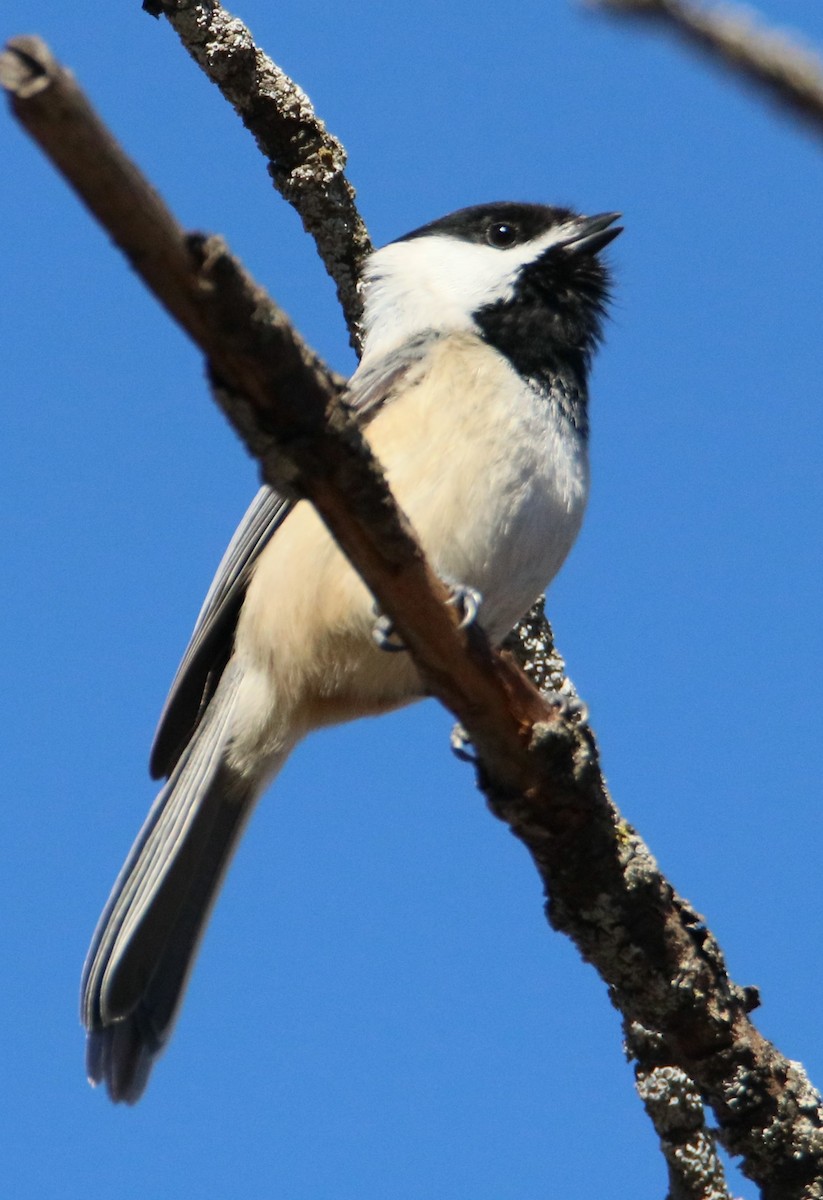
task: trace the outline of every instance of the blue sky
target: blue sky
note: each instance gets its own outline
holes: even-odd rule
[[[22,133],[3,115],[4,186],[0,194],[3,378],[0,486],[6,533],[0,604],[4,641],[0,899],[4,1062],[2,1191],[23,1200],[204,1198],[452,1200],[663,1196],[665,1172],[621,1051],[618,1019],[597,976],[543,920],[540,887],[523,849],[486,812],[468,770],[448,752],[449,718],[433,703],[317,736],[300,749],[258,811],[217,908],[174,1040],[137,1109],[115,1108],[85,1083],[76,996],[82,957],[102,903],[154,793],[145,766],[155,720],[212,571],[256,484],[256,472],[206,395],[200,362]],[[820,1029],[823,663],[821,619],[821,147],[804,130],[669,42],[595,17],[568,3],[337,5],[247,2],[239,12],[274,59],[297,78],[350,152],[350,175],[377,243],[464,204],[513,198],[623,211],[626,231],[611,251],[617,282],[615,311],[593,380],[593,494],[583,535],[549,597],[556,636],[590,710],[616,801],[721,940],[736,980],[762,988],[761,1030],[823,1081]],[[2,35],[39,31],[74,70],[109,123],[187,226],[221,232],[338,370],[354,365],[332,290],[296,218],[272,191],[252,141],[165,26],[130,6],[9,0]],[[767,0],[761,12],[823,47],[823,11],[816,0]]]

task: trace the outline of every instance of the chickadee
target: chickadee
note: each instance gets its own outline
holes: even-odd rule
[[[345,395],[435,570],[448,582],[481,594],[480,621],[493,644],[500,642],[559,570],[580,528],[587,497],[587,372],[601,333],[610,280],[598,253],[620,233],[615,212],[586,218],[566,209],[518,203],[498,203],[459,210],[370,254],[363,271],[365,350]],[[93,1085],[104,1081],[113,1101],[136,1102],[168,1038],[204,928],[229,860],[258,797],[302,737],[319,727],[393,709],[423,696],[421,681],[408,653],[386,654],[375,641],[373,599],[308,502],[290,503],[265,486],[258,492],[218,568],[163,710],[151,754],[152,776],[167,779],[123,867],[94,934],[82,978],[82,1017],[88,1032],[87,1069]]]

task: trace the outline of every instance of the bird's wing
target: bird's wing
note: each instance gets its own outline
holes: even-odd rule
[[[198,617],[188,645],[173,681],[160,718],[151,751],[150,768],[154,779],[169,775],[194,732],[215,690],[232,651],[235,626],[249,580],[259,554],[290,511],[291,504],[265,485],[258,492],[240,523],[219,565]]]
[[[265,485],[258,491],[229,544],[210,587],[161,714],[151,751],[150,770],[154,778],[168,777],[197,728],[215,691],[232,652],[236,624],[248,584],[259,556],[294,505]],[[361,425],[369,422],[418,357],[410,346],[409,354],[362,365],[353,375],[343,400]]]

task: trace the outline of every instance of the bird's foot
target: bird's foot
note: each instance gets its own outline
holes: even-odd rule
[[[393,621],[386,615],[380,612],[375,603],[374,610],[377,619],[372,629],[372,637],[377,646],[384,651],[394,653],[405,651],[406,647],[397,635]]]
[[[455,757],[461,761],[476,765],[479,761],[478,757],[471,747],[472,743],[468,734],[463,725],[458,723],[452,729],[450,736],[450,747]]]
[[[456,608],[460,614],[458,629],[463,629],[469,627],[476,621],[482,600],[482,595],[478,590],[470,586],[462,585],[455,585],[447,603],[451,606]]]
[[[476,620],[482,599],[481,593],[472,587],[460,585],[455,585],[447,603],[457,609],[460,615],[459,630],[468,627]],[[376,618],[372,631],[372,637],[378,647],[385,651],[394,653],[406,650],[406,645],[398,638],[393,621],[387,615],[382,614],[376,603],[373,608]]]

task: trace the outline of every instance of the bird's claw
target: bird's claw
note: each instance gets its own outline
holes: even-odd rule
[[[452,729],[450,736],[450,747],[455,756],[461,761],[476,765],[479,761],[477,755],[468,749],[472,744],[468,734],[462,724],[456,724]]]
[[[387,615],[380,613],[375,604],[375,611],[377,618],[372,629],[372,637],[377,646],[382,650],[393,653],[401,652],[406,650],[405,644],[398,638],[393,621]]]
[[[482,599],[481,593],[472,587],[459,585],[454,587],[447,603],[457,609],[460,614],[459,629],[463,629],[473,624],[476,619]],[[383,614],[375,603],[373,610],[376,618],[372,631],[372,637],[377,646],[384,651],[395,653],[406,650],[406,646],[397,635],[393,621],[387,615]]]
[[[476,620],[482,600],[482,595],[477,589],[466,585],[455,585],[447,603],[451,606],[456,608],[461,614],[458,629],[463,629],[472,625]]]

